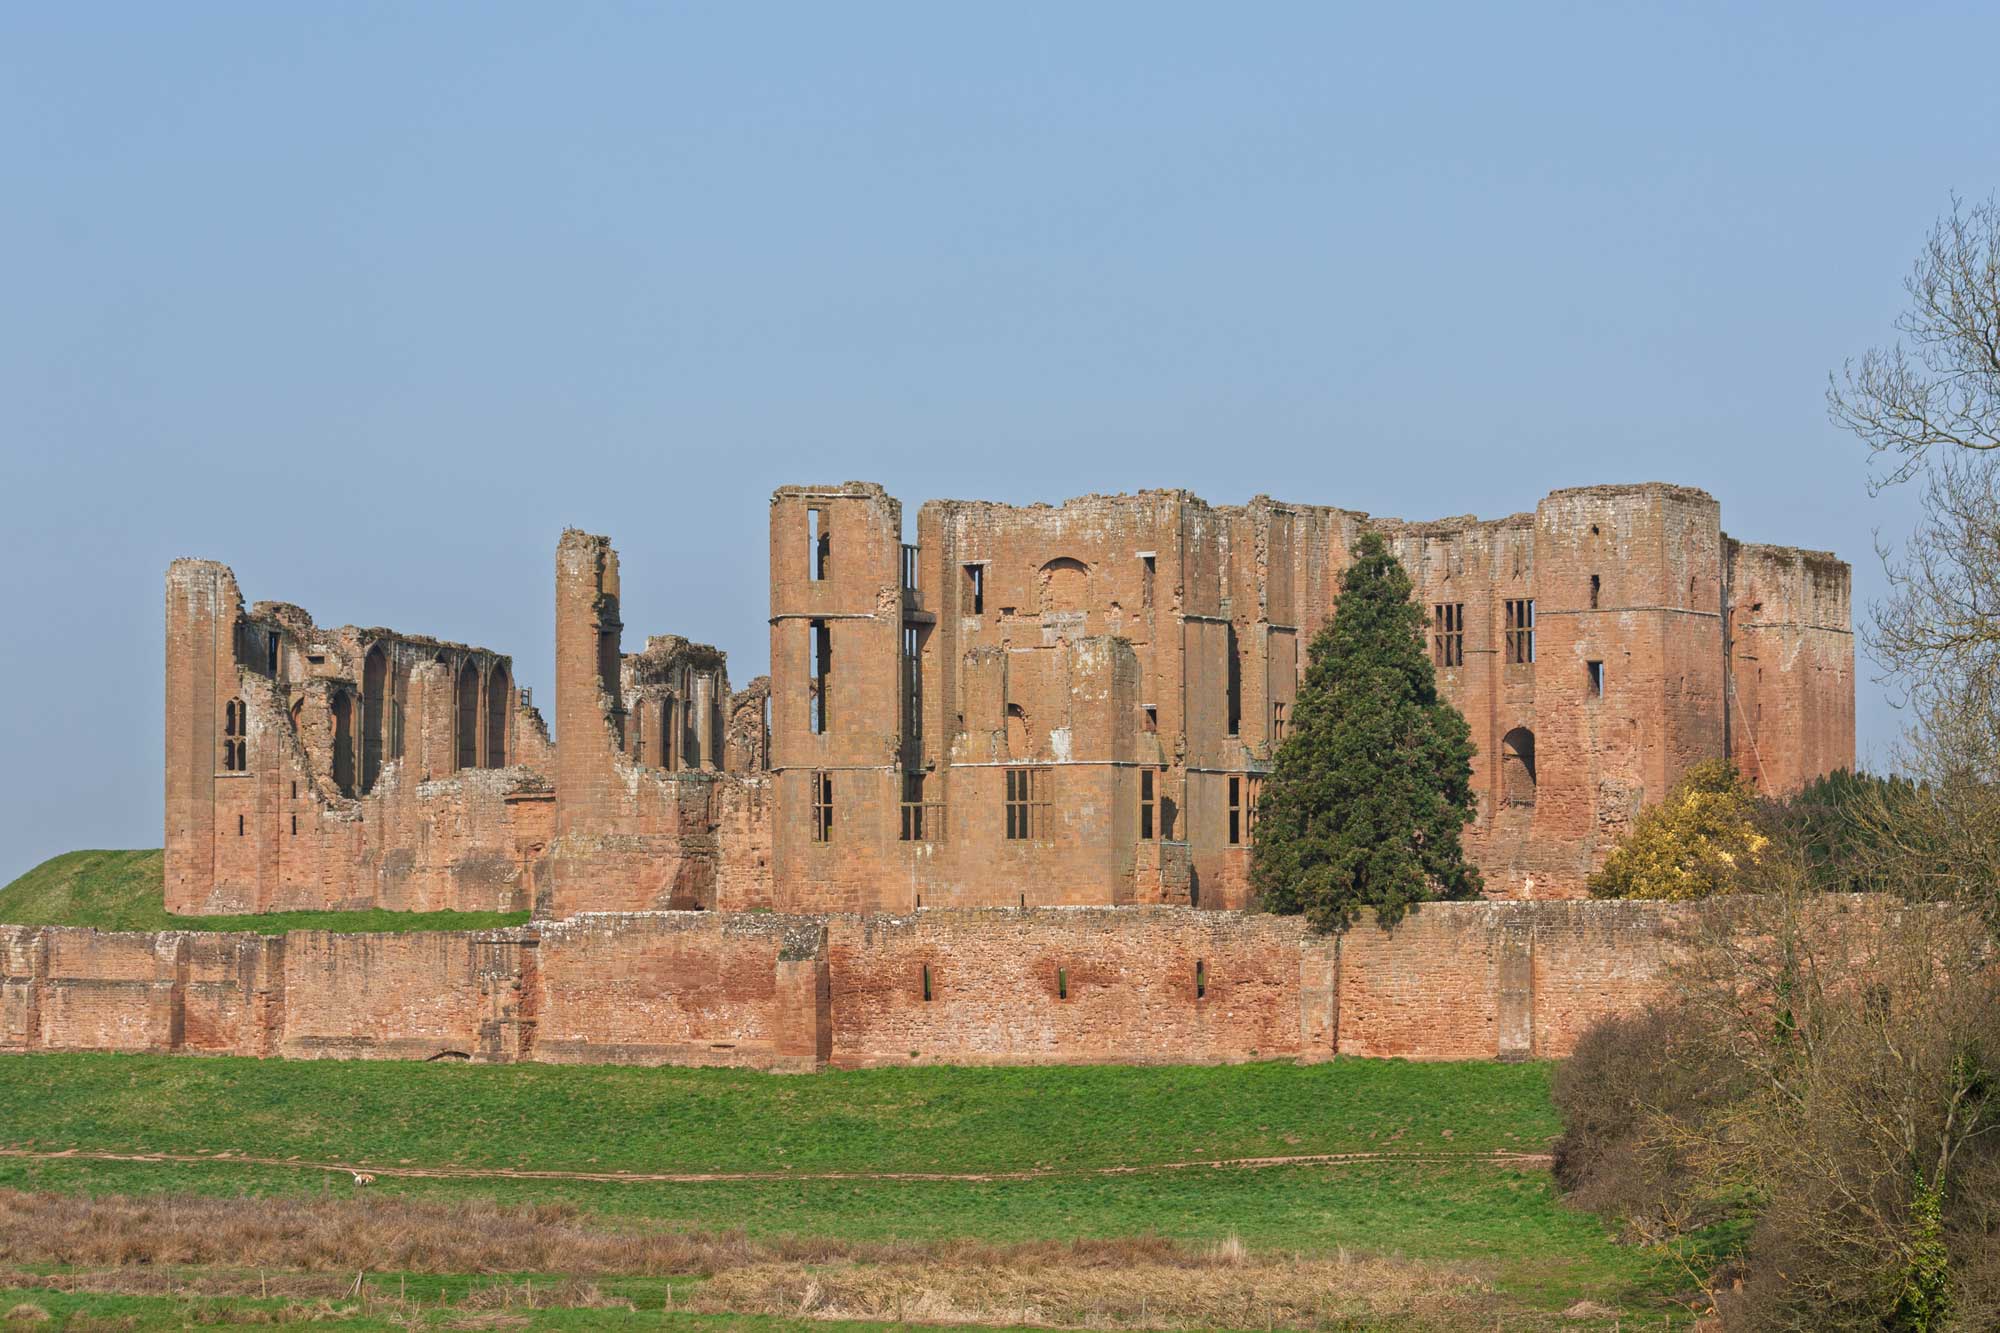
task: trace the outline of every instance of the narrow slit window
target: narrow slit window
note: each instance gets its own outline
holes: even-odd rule
[[[1532,599],[1508,599],[1505,603],[1505,661],[1509,664],[1527,664],[1534,662],[1534,603]]]
[[[1140,779],[1140,829],[1139,836],[1142,841],[1151,841],[1154,837],[1156,822],[1156,778],[1153,769],[1141,770]]]
[[[1242,685],[1242,668],[1240,647],[1234,624],[1225,625],[1226,669],[1226,700],[1227,734],[1232,737],[1239,736],[1241,725]]]
[[[1242,778],[1232,776],[1227,781],[1228,799],[1228,844],[1232,846],[1242,845]]]
[[[1069,992],[1066,969],[1060,967],[1057,972],[1057,991],[1059,1000],[1068,1000]]]
[[[1433,635],[1434,661],[1440,667],[1456,667],[1464,665],[1464,603],[1439,603],[1433,607]]]
[[[244,815],[239,814],[237,821],[238,827],[236,835],[240,837],[244,836],[246,828],[246,820]]]
[[[280,640],[277,631],[271,631],[267,639],[267,667],[270,674],[274,675],[278,672],[280,653]]]
[[[1601,587],[1601,577],[1597,574],[1591,574],[1589,582],[1589,608],[1594,610],[1599,608]]]
[[[931,970],[928,964],[923,964],[921,974],[922,1000],[930,1003],[933,999],[933,988]]]
[[[1602,661],[1593,660],[1587,663],[1589,690],[1591,696],[1601,698],[1604,692],[1604,665]]]
[[[1204,960],[1197,960],[1195,966],[1195,981],[1196,999],[1205,998],[1207,978]]]
[[[831,773],[816,770],[812,776],[812,840],[821,843],[830,842],[833,826],[833,802],[831,786]]]
[[[290,815],[290,832],[292,836],[296,837],[298,830],[298,819],[296,814]]]
[[[967,610],[965,614],[978,615],[983,614],[983,584],[984,566],[979,564],[968,564],[963,566],[964,578],[964,599]]]

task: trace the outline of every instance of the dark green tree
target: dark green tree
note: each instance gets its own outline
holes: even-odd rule
[[[1367,533],[1343,578],[1334,617],[1309,646],[1309,665],[1292,714],[1293,728],[1279,748],[1260,800],[1250,876],[1265,909],[1304,916],[1318,930],[1345,929],[1360,908],[1374,908],[1386,928],[1421,900],[1469,898],[1481,887],[1478,871],[1464,860],[1459,833],[1473,817],[1470,731],[1462,715],[1440,697],[1410,579],[1379,534]]]

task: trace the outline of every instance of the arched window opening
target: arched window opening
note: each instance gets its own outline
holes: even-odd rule
[[[456,766],[460,769],[477,768],[479,761],[479,746],[478,742],[480,677],[472,662],[468,660],[459,673],[457,684],[457,717]]]
[[[1041,611],[1043,615],[1085,612],[1088,608],[1090,575],[1087,565],[1073,558],[1060,557],[1047,562],[1041,569]]]
[[[1525,727],[1518,727],[1508,732],[1503,738],[1501,747],[1502,791],[1503,802],[1508,805],[1530,807],[1535,804],[1537,783],[1534,733]]]
[[[488,678],[487,691],[487,768],[504,768],[507,764],[507,739],[511,689],[511,681],[508,669],[504,664],[496,664]]]
[[[244,702],[240,698],[227,701],[225,707],[222,767],[225,772],[247,772],[247,714]]]
[[[1014,759],[1033,758],[1032,737],[1025,711],[1020,704],[1011,704],[1007,706],[1006,722],[1007,756]]]
[[[379,644],[370,649],[364,662],[362,703],[363,733],[361,788],[364,793],[372,791],[381,772],[387,751],[388,712],[387,703],[388,658],[385,650]]]
[[[344,796],[353,797],[355,775],[353,737],[353,701],[348,693],[342,691],[334,694],[329,702],[333,726],[333,775],[336,786]]]

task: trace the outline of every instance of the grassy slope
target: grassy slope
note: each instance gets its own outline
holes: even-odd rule
[[[1366,1061],[1187,1068],[890,1069],[785,1077],[716,1070],[312,1062],[65,1055],[0,1059],[0,1143],[47,1149],[222,1151],[274,1158],[598,1170],[984,1171],[1354,1151],[1540,1149],[1555,1133],[1546,1065],[1430,1064]],[[1260,1170],[1199,1170],[979,1182],[795,1180],[664,1183],[379,1177],[379,1193],[575,1204],[588,1212],[750,1232],[862,1239],[973,1237],[997,1241],[1152,1234],[1203,1242],[1235,1234],[1257,1249],[1383,1253],[1478,1264],[1508,1294],[1549,1310],[1586,1296],[1639,1313],[1682,1282],[1663,1259],[1611,1244],[1596,1221],[1559,1206],[1546,1172],[1478,1164],[1376,1163]],[[346,1176],[218,1162],[187,1164],[0,1159],[0,1186],[84,1193],[286,1194],[352,1191]],[[161,1107],[201,1108],[201,1115],[161,1115]]]
[[[43,862],[0,890],[0,923],[82,926],[108,930],[171,930],[282,932],[289,930],[396,931],[494,928],[520,924],[528,920],[528,913],[411,913],[374,910],[349,912],[295,912],[224,916],[177,916],[166,913],[163,903],[163,852],[156,850],[73,851]]]

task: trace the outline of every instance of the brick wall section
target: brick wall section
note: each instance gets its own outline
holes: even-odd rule
[[[928,911],[905,916],[833,917],[829,931],[834,1065],[849,1067],[934,1061],[954,1064],[1125,1063],[1203,1063],[1284,1057],[1324,1060],[1333,1054],[1326,999],[1335,947],[1331,941],[1304,942],[1298,920],[1174,909],[1061,908],[1045,910]]]
[[[826,982],[826,928],[816,919],[759,913],[676,912],[632,915],[588,915],[543,927],[539,952],[541,975],[535,1059],[553,1062],[753,1066],[777,1070],[807,1070],[824,1062],[822,1015]]]
[[[931,1062],[981,1064],[1206,1062],[1347,1055],[1442,1059],[1562,1057],[1596,1017],[1637,1007],[1658,991],[1685,930],[1730,907],[1581,901],[1430,904],[1387,933],[1364,921],[1340,937],[1311,936],[1297,919],[1172,907],[931,910],[870,916],[692,912],[590,915],[508,931],[356,935],[298,931],[285,936],[109,933],[58,927],[0,926],[0,1050],[173,1050],[281,1056],[705,1064],[784,1070]]]

